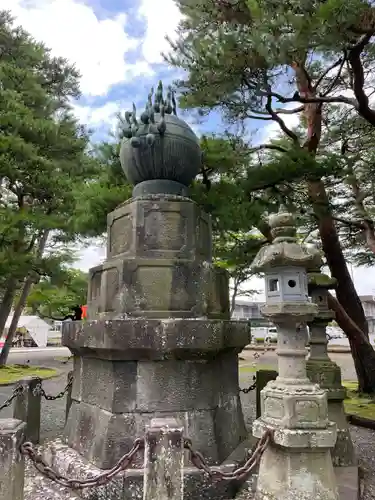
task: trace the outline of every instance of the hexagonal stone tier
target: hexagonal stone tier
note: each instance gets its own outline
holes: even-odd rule
[[[141,257],[149,259],[163,259],[211,260],[211,229],[209,217],[190,199],[178,196],[164,195],[156,195],[143,198],[130,199],[108,215],[108,236],[107,255],[109,259],[116,256],[127,257]]]
[[[250,342],[248,326],[242,322],[214,320],[164,320],[127,319],[112,321],[105,320],[82,323],[68,323],[64,325],[63,342],[75,355],[74,368],[73,401],[66,428],[67,443],[99,468],[110,468],[129,448],[136,437],[143,437],[146,426],[152,418],[160,416],[175,416],[182,422],[187,436],[191,437],[210,463],[222,463],[246,436],[238,386],[238,353]]]
[[[211,263],[211,233],[210,218],[191,200],[177,196],[157,195],[130,200],[108,215],[108,255],[105,263],[90,270],[88,301],[88,318],[94,318],[104,314],[149,317],[206,317],[229,318],[229,305],[228,278],[224,270],[215,268]]]

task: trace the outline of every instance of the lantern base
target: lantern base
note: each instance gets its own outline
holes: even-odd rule
[[[339,498],[334,470],[329,449],[313,448],[306,450],[275,447],[271,445],[265,451],[261,460],[255,496],[255,500],[338,500]]]

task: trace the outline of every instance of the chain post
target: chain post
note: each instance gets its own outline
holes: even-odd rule
[[[175,418],[156,418],[151,420],[151,424],[148,428],[146,434],[144,483],[143,500],[183,500],[183,478],[184,456],[183,428]]]
[[[24,500],[24,479],[25,469],[24,458],[19,451],[20,444],[24,439],[24,432],[26,427],[26,423],[13,419],[0,419],[0,426],[0,500]]]
[[[265,388],[268,383],[276,379],[278,375],[278,372],[274,370],[269,370],[261,369],[256,372],[256,383],[255,381],[256,387],[256,418],[260,418],[262,412],[261,405],[261,391]]]
[[[38,389],[41,383],[41,379],[34,377],[28,377],[21,382],[24,387],[24,391],[16,398],[13,413],[13,418],[26,422],[26,429],[25,434],[27,440],[35,444],[39,443],[40,439],[41,404],[41,395]]]

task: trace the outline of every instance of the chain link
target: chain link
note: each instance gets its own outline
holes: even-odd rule
[[[42,385],[42,381],[43,380],[39,379],[34,389],[33,390],[33,395],[35,396],[39,396],[43,397],[48,401],[53,401],[59,399],[61,399],[68,391],[72,385],[73,383],[73,375],[70,375],[66,386],[63,390],[56,395],[55,396],[47,394],[46,393]]]
[[[208,466],[208,465],[203,456],[200,452],[193,449],[191,440],[187,439],[184,440],[184,447],[189,451],[191,463],[198,469],[201,470],[212,479],[225,480],[233,480],[242,481],[246,480],[255,467],[259,462],[264,452],[271,442],[274,432],[268,428],[258,442],[253,452],[246,462],[243,466],[231,472],[224,472],[217,468]]]
[[[113,467],[94,477],[83,480],[75,479],[69,479],[51,468],[44,460],[42,456],[38,453],[30,442],[26,442],[21,445],[20,450],[22,454],[30,459],[34,466],[42,475],[64,487],[76,490],[80,490],[86,488],[97,487],[105,485],[121,472],[129,468],[132,463],[134,458],[138,451],[144,448],[144,439],[137,438],[134,442],[131,450],[122,457]]]
[[[0,411],[6,408],[11,406],[14,400],[15,399],[20,395],[24,393],[25,389],[26,388],[22,385],[19,385],[15,387],[12,394],[0,407]]]
[[[252,381],[253,379],[253,383],[247,388],[240,388],[239,391],[241,393],[247,394],[252,391],[256,389],[256,375],[254,375]]]
[[[270,348],[270,341],[265,339],[264,342],[263,350],[260,354],[257,350],[253,354],[253,355],[254,360],[252,364],[255,369],[257,366],[257,362],[260,358],[262,356],[266,354]],[[245,389],[240,388],[239,391],[241,393],[247,394],[252,391],[256,389],[256,375],[254,375],[252,381],[253,379],[253,383],[247,388],[243,388]]]

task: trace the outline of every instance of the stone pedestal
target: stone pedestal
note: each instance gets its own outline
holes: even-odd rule
[[[253,423],[253,434],[259,438],[267,428],[275,429],[274,444],[267,448],[261,460],[256,496],[257,500],[288,500],[292,499],[305,500],[338,500],[333,466],[330,452],[336,442],[336,427],[328,420],[327,393],[317,385],[311,383],[306,374],[306,343],[305,328],[296,328],[296,322],[279,322],[273,318],[278,328],[278,337],[279,375],[275,382],[270,382],[262,392],[262,417]],[[303,320],[302,306],[298,306],[302,314],[299,318]]]
[[[357,465],[354,449],[345,414],[343,402],[346,396],[346,390],[342,384],[340,367],[329,358],[327,346],[328,342],[326,334],[327,325],[334,317],[334,313],[328,308],[328,290],[335,288],[336,280],[322,273],[318,269],[308,274],[309,290],[312,300],[317,305],[318,314],[309,325],[310,333],[310,351],[307,361],[307,372],[309,379],[327,391],[328,407],[328,415],[330,420],[336,424],[337,430],[337,441],[331,453],[334,466],[345,467]]]
[[[193,446],[201,451],[209,464],[221,464],[246,437],[238,386],[238,353],[250,342],[248,325],[241,322],[229,321],[228,281],[225,273],[215,271],[211,263],[211,237],[210,220],[191,199],[172,195],[151,195],[133,199],[125,203],[108,216],[108,258],[104,264],[91,270],[88,303],[88,322],[64,324],[63,343],[74,353],[74,379],[71,405],[65,432],[68,445],[96,467],[103,469],[112,467],[119,458],[130,449],[135,438],[144,436],[147,427],[153,418],[176,417],[184,426],[184,435],[192,439]],[[134,467],[143,467],[142,455]]]
[[[310,353],[307,360],[307,372],[309,379],[327,391],[328,407],[328,412],[329,420],[336,423],[337,429],[337,441],[331,453],[334,465],[342,467],[356,465],[357,463],[348,425],[345,414],[343,402],[346,396],[346,389],[342,385],[340,367],[329,358],[327,350],[326,327],[326,321],[322,320],[315,320],[310,326]]]

